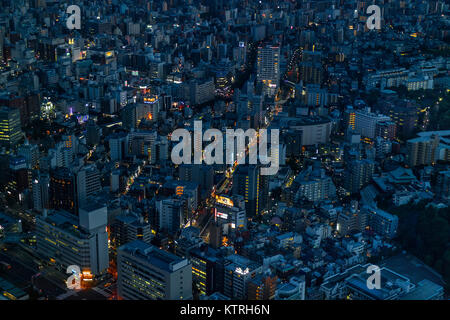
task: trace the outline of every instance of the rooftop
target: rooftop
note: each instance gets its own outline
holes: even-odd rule
[[[131,255],[152,265],[164,270],[168,272],[173,272],[183,267],[188,265],[188,260],[179,257],[173,254],[163,250],[139,240],[134,241],[126,244],[118,248],[118,252],[125,252]]]

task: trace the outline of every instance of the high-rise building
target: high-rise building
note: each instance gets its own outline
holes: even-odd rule
[[[79,170],[75,170],[76,181],[76,185],[77,203],[79,207],[87,202],[88,197],[92,196],[99,192],[101,188],[100,174],[96,166],[93,163],[92,165],[82,166]]]
[[[192,299],[192,266],[188,260],[174,255],[142,241],[137,240],[126,244],[118,248],[118,296],[126,300],[187,300]]]
[[[100,131],[101,129],[97,126],[93,120],[89,120],[86,126],[86,144],[90,146],[93,146],[97,145],[100,141]]]
[[[204,164],[182,164],[178,167],[179,169],[179,176],[180,180],[196,182],[199,186],[199,192],[201,197],[209,195],[214,183],[214,170],[213,166],[211,166]]]
[[[263,83],[265,90],[269,95],[273,95],[279,87],[280,75],[280,46],[275,46],[267,45],[258,47],[257,58],[257,81]]]
[[[28,188],[31,184],[31,171],[27,169],[26,159],[21,156],[15,156],[10,158],[9,171],[9,177],[6,189],[8,195],[13,197],[17,200],[21,201],[23,198],[23,194],[24,190]]]
[[[300,77],[302,81],[306,84],[316,84],[320,85],[322,83],[323,75],[322,67],[321,63],[317,62],[304,61],[300,62]]]
[[[274,276],[259,274],[254,278],[249,281],[248,286],[248,292],[247,296],[248,300],[270,300],[274,299],[276,291],[277,285],[277,281],[278,277]]]
[[[159,229],[167,232],[173,234],[177,232],[180,228],[183,222],[183,207],[184,207],[182,199],[172,198],[167,198],[156,202],[156,209],[158,213],[159,217]]]
[[[382,115],[376,114],[370,112],[370,108],[367,108],[363,110],[355,110],[355,132],[359,133],[363,136],[371,139],[375,138],[377,125],[380,122],[390,121],[390,117]]]
[[[109,138],[110,156],[112,161],[120,161],[124,159],[126,157],[128,149],[128,137],[126,133],[118,133],[113,135]]]
[[[74,176],[68,168],[58,168],[50,172],[49,194],[50,200],[50,208],[61,210],[65,210],[74,214],[77,214],[77,210],[76,183]]]
[[[396,126],[395,122],[389,121],[381,121],[377,123],[376,128],[376,136],[388,140],[393,141],[396,137]]]
[[[355,118],[356,116],[355,111],[352,106],[348,106],[346,110],[345,110],[343,114],[343,118],[344,130],[351,129],[351,130],[355,130],[356,126],[355,125]]]
[[[205,103],[214,99],[215,95],[215,88],[214,79],[206,79],[202,81],[198,80],[191,80],[189,83],[189,97],[192,104],[201,104]]]
[[[359,191],[363,187],[371,181],[375,168],[375,162],[371,160],[365,159],[360,160],[353,160],[348,163],[347,168],[345,173],[344,188],[351,193],[355,193]]]
[[[73,265],[79,266],[81,270],[94,275],[100,275],[106,272],[109,266],[108,249],[108,235],[106,230],[107,220],[107,207],[91,201],[88,205],[80,208],[80,214],[79,218],[71,214],[64,211],[57,211],[47,214],[45,209],[44,214],[36,217],[37,243],[37,252],[44,257],[46,257],[58,265],[64,268]]]
[[[38,167],[39,163],[39,149],[37,145],[35,144],[30,144],[27,139],[26,141],[25,139],[25,143],[18,148],[18,155],[19,155],[23,156],[26,160],[28,169],[35,169]]]
[[[227,296],[232,299],[247,299],[248,291],[248,286],[251,280],[252,279],[262,272],[262,266],[258,263],[236,254],[226,257],[225,262],[224,282],[223,293]]]
[[[268,177],[260,174],[260,166],[256,165],[239,165],[237,168],[233,176],[233,195],[240,195],[244,197],[246,211],[249,218],[257,215],[267,208],[268,202]]]
[[[164,196],[177,196],[174,198],[182,200],[183,204],[183,213],[182,220],[185,221],[188,219],[190,219],[197,208],[198,198],[198,187],[197,183],[191,181],[175,180],[170,180],[163,184],[160,194]]]
[[[5,107],[0,107],[0,146],[4,147],[8,149],[13,148],[19,143],[22,137],[21,125],[20,118],[20,113],[18,109]]]
[[[437,149],[439,145],[440,137],[437,135],[432,135],[430,136],[422,136],[417,138],[411,139],[407,141],[407,149],[406,162],[408,166],[412,167],[420,165],[430,165],[435,163],[437,159]]]
[[[110,227],[111,241],[113,247],[117,248],[127,243],[131,242],[135,240],[140,240],[144,242],[149,243],[153,237],[151,227],[149,223],[145,222],[143,218],[138,216],[134,214],[124,214],[116,217]]]
[[[222,258],[219,251],[209,246],[205,246],[191,250],[190,253],[190,260],[192,264],[192,275],[193,283],[197,288],[200,295],[209,295],[215,292],[222,290],[223,286],[223,280],[224,274]]]
[[[48,173],[44,172],[39,172],[33,179],[32,183],[33,205],[33,209],[37,211],[41,212],[45,209],[49,209],[49,205],[50,201],[49,196],[49,192],[50,178]]]
[[[245,207],[245,202],[243,196],[235,195],[232,199],[222,196],[217,196],[214,211],[215,215],[215,219],[218,224],[222,226],[222,234],[227,235],[235,231],[239,228],[246,228],[247,222]]]

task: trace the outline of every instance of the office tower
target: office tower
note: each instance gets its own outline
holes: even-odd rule
[[[75,177],[68,168],[58,168],[51,171],[50,176],[49,192],[50,200],[50,208],[61,210],[66,210],[74,214],[77,214],[77,209],[76,184]]]
[[[292,158],[299,157],[302,149],[302,131],[298,130],[291,130],[287,129],[289,130],[283,131],[282,137],[283,141],[286,146],[286,156]]]
[[[124,159],[128,153],[128,137],[127,133],[117,133],[109,137],[109,141],[110,155],[112,161],[120,161]]]
[[[371,181],[375,168],[375,163],[371,160],[365,159],[360,160],[355,160],[348,162],[345,177],[344,185],[345,189],[351,193],[355,193],[359,191],[363,187]]]
[[[205,245],[199,248],[196,248],[190,251],[190,260],[192,264],[192,277],[193,283],[196,287],[200,295],[210,295],[215,292],[222,290],[224,273],[223,266],[223,259],[219,251],[209,246]]]
[[[101,99],[101,109],[103,113],[108,114],[113,114],[115,113],[119,110],[118,101],[114,98],[108,93],[106,96]]]
[[[36,169],[39,165],[39,156],[40,158],[39,150],[38,146],[35,144],[30,144],[28,140],[26,139],[24,144],[19,146],[18,148],[18,152],[17,153],[25,158],[27,163],[27,167],[30,169]]]
[[[109,267],[108,246],[108,235],[106,230],[107,220],[107,210],[106,206],[91,201],[89,204],[80,208],[80,214],[79,218],[71,214],[64,211],[55,211],[47,214],[44,209],[44,214],[36,217],[36,234],[37,250],[38,254],[49,259],[61,267],[66,268],[71,265],[78,265],[82,271],[98,276],[105,273]]]
[[[156,201],[156,209],[158,213],[159,217],[159,229],[164,231],[170,234],[175,234],[180,228],[183,223],[183,202],[181,199],[171,198]]]
[[[20,114],[19,109],[4,107],[0,107],[0,146],[8,149],[13,148],[19,143],[22,137]]]
[[[221,225],[216,221],[214,221],[209,224],[208,228],[209,236],[206,242],[213,248],[216,249],[222,247],[223,243],[223,232],[222,234],[223,229]]]
[[[280,76],[280,46],[273,46],[267,45],[258,47],[257,58],[257,81],[263,83],[265,90],[270,96],[275,94],[279,86]]]
[[[6,93],[1,95],[0,96],[0,106],[5,106],[9,108],[10,109],[17,109],[19,112],[20,125],[25,126],[29,121],[29,117],[30,119],[27,109],[27,105],[25,97],[21,95]]]
[[[150,163],[154,164],[156,163],[164,165],[169,158],[169,143],[167,137],[168,136],[157,136],[155,140],[154,141],[150,141],[146,146],[148,157],[150,161]]]
[[[358,201],[352,200],[349,206],[345,208],[339,215],[337,221],[336,229],[340,235],[344,236],[352,232],[362,232],[368,225],[368,214],[367,210],[360,210],[358,207]]]
[[[240,41],[238,47],[233,48],[233,61],[238,61],[236,62],[240,65],[242,65],[246,62],[247,56],[247,47],[245,42],[241,41]]]
[[[50,205],[49,192],[50,177],[48,173],[38,172],[34,178],[33,176],[32,187],[33,209],[41,213],[44,209],[49,209]]]
[[[226,43],[222,43],[217,46],[217,60],[221,60],[227,58],[227,45]]]
[[[248,289],[248,285],[251,280],[256,276],[262,272],[262,266],[258,263],[239,255],[235,254],[229,256],[225,258],[225,265],[224,282],[223,293],[227,296],[232,299],[247,299]]]
[[[303,82],[305,84],[315,84],[319,85],[322,83],[323,75],[322,67],[321,63],[312,62],[308,61],[303,61],[301,62],[300,63],[300,78]]]
[[[268,207],[268,176],[264,176],[260,174],[260,167],[256,165],[239,165],[237,168],[233,176],[233,184],[232,189],[233,195],[240,195],[244,197],[246,211],[248,217],[253,217],[259,214]]]
[[[276,291],[278,277],[274,276],[259,274],[254,278],[249,281],[248,285],[248,289],[247,300],[270,300],[274,299]]]
[[[68,146],[65,142],[60,142],[56,145],[56,149],[54,149],[55,153],[56,167],[60,167],[69,168],[73,161],[75,156],[74,150],[73,148]]]
[[[138,106],[135,104],[131,104],[124,107],[121,111],[121,118],[123,122],[123,127],[127,129],[136,128],[139,119],[138,116],[138,110],[137,112]]]
[[[136,214],[131,213],[129,214],[123,214],[116,217],[110,227],[110,232],[111,244],[113,247],[115,249],[127,243],[131,242],[135,240],[140,240],[146,243],[150,243],[153,236],[150,224],[144,221],[144,219]]]
[[[76,188],[77,200],[78,206],[84,205],[89,197],[94,195],[98,193],[101,189],[100,173],[94,163],[91,165],[87,165],[73,171],[76,177]]]
[[[153,164],[158,160],[159,160],[158,155],[159,157],[158,151],[156,146],[156,142],[159,137],[156,131],[139,130],[137,131],[133,131],[129,133],[128,138],[129,151],[130,155],[148,156],[149,162]]]
[[[110,192],[114,192],[115,193],[120,192],[124,192],[125,190],[125,185],[122,185],[122,189],[121,186],[121,171],[120,169],[116,169],[111,172],[110,181]]]
[[[192,299],[192,266],[188,260],[179,257],[139,240],[126,244],[118,248],[118,296],[126,300],[187,300]]]
[[[97,126],[93,120],[89,120],[86,126],[86,144],[89,146],[94,146],[99,144],[100,140],[100,135],[101,135],[100,131],[101,129]]]
[[[6,187],[6,191],[8,195],[13,197],[17,200],[21,201],[23,198],[22,192],[30,186],[31,180],[31,172],[27,168],[26,159],[21,156],[15,156],[10,158],[9,169],[9,177],[8,182]]]
[[[407,147],[406,162],[408,166],[412,167],[420,165],[429,165],[434,164],[437,160],[437,152],[439,144],[440,139],[439,135],[430,135],[426,136],[422,136],[414,139],[407,140]]]
[[[57,60],[57,50],[56,50],[59,45],[64,44],[64,38],[60,37],[62,38],[41,38],[38,43],[37,48],[37,52],[38,52],[41,59],[46,61],[49,62],[56,62]]]

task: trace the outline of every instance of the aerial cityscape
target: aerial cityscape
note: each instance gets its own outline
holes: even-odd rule
[[[0,0],[0,247],[0,305],[6,300],[186,300],[190,301],[225,300],[253,301],[284,300],[449,300],[450,289],[450,2],[441,0]],[[181,314],[200,312],[186,308]]]

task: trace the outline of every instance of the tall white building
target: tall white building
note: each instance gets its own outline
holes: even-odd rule
[[[377,123],[384,121],[390,121],[390,117],[385,115],[377,114],[371,112],[369,107],[364,109],[355,111],[355,132],[359,133],[363,136],[372,139],[374,139],[376,135],[376,131]]]
[[[78,203],[79,207],[86,203],[88,197],[94,195],[100,191],[101,189],[100,174],[98,170],[93,163],[92,165],[84,166],[80,168],[76,174],[76,188]]]

